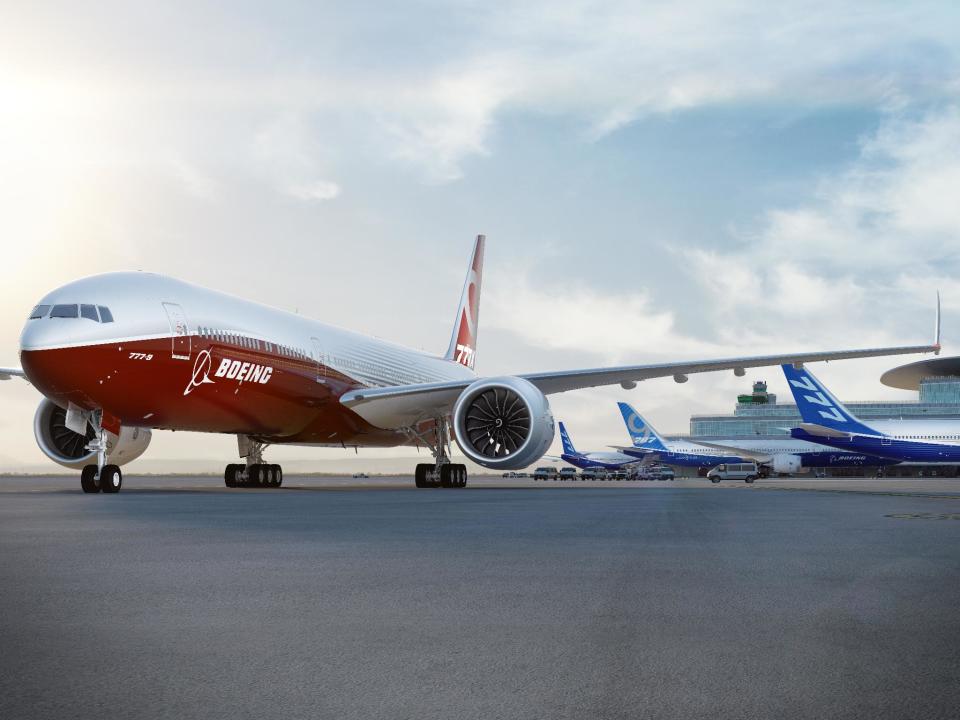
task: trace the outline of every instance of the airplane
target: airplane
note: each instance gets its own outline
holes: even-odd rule
[[[670,465],[682,467],[711,468],[722,463],[744,463],[752,460],[738,456],[728,450],[722,450],[686,440],[677,440],[669,441],[662,438],[651,424],[645,421],[632,406],[624,402],[617,403],[633,445],[632,447],[615,447],[620,453],[636,458],[655,460]]]
[[[123,486],[120,466],[144,453],[155,429],[228,434],[236,437],[241,462],[225,466],[225,486],[279,487],[284,479],[281,466],[264,462],[263,451],[271,444],[347,447],[428,447],[434,462],[417,464],[413,479],[417,488],[466,486],[466,465],[451,462],[452,439],[468,459],[493,470],[521,469],[541,458],[554,440],[554,421],[547,394],[617,384],[628,390],[644,379],[670,377],[685,383],[688,374],[729,369],[741,377],[747,368],[794,363],[940,351],[938,344],[773,355],[488,376],[475,373],[480,294],[486,237],[479,235],[475,242],[447,350],[436,356],[155,273],[115,272],[78,279],[46,294],[31,311],[20,336],[20,367],[0,368],[0,379],[25,378],[43,395],[34,419],[35,437],[42,452],[56,463],[79,470],[82,491],[115,493]]]
[[[791,436],[835,448],[876,455],[898,461],[931,464],[960,463],[960,419],[908,419],[871,421],[869,426],[854,415],[810,372],[793,364],[783,364],[782,368],[797,404],[802,421],[799,427],[791,430]]]
[[[899,461],[857,452],[826,450],[816,443],[790,437],[776,438],[733,438],[716,441],[667,441],[627,403],[619,402],[619,406],[635,449],[622,449],[627,454],[653,451],[663,463],[699,467],[712,467],[721,463],[737,463],[754,462],[762,466],[761,475],[765,476],[771,472],[778,474],[789,474],[809,472],[810,468],[831,467],[873,467],[893,465]]]
[[[618,452],[594,452],[582,453],[577,451],[562,420],[558,424],[563,451],[559,459],[580,469],[597,468],[608,469],[621,469],[631,465],[641,463],[643,460]]]

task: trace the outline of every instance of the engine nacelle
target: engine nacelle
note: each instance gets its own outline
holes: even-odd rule
[[[777,474],[792,474],[802,472],[803,470],[800,456],[789,454],[780,454],[773,456],[771,464],[773,472]]]
[[[37,443],[43,453],[49,458],[60,465],[73,469],[81,469],[86,465],[96,463],[96,453],[87,450],[86,445],[94,438],[94,429],[88,425],[86,435],[81,435],[66,427],[66,410],[46,398],[41,401],[34,418],[34,430]],[[122,427],[119,434],[106,433],[107,449],[107,459],[110,464],[122,465],[140,456],[148,448],[152,435],[150,429]]]
[[[484,467],[509,470],[523,468],[538,460],[548,450],[554,439],[555,423],[548,401],[542,392],[529,381],[516,377],[507,376],[478,380],[466,388],[459,397],[453,409],[454,434],[459,447],[468,458]]]

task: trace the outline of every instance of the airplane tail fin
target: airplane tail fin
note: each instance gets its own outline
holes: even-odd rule
[[[578,454],[571,440],[564,424],[561,420],[558,424],[562,443],[563,453],[569,455],[576,455]]]
[[[640,416],[632,406],[623,402],[617,402],[633,444],[637,448],[653,450],[664,450],[668,449],[655,429]]]
[[[480,295],[485,244],[485,235],[477,235],[466,279],[464,284],[448,349],[444,357],[448,360],[459,363],[473,370],[475,360],[479,313]]]
[[[815,376],[804,368],[797,368],[789,364],[781,366],[792,392],[802,419],[805,424],[847,433],[877,435],[881,434],[865,424],[843,406]]]

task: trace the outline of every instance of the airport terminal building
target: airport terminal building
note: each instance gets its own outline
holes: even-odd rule
[[[881,381],[888,386],[918,391],[917,400],[903,402],[873,401],[842,401],[852,412],[865,421],[878,420],[926,418],[960,420],[960,357],[927,360],[895,368],[882,375]],[[695,415],[690,418],[690,440],[718,441],[722,439],[790,436],[790,428],[798,426],[801,420],[795,403],[779,403],[775,394],[768,392],[766,382],[760,381],[754,384],[752,393],[739,395],[732,415]],[[900,465],[886,470],[887,475],[917,475],[923,469],[917,466]],[[940,474],[956,475],[957,468],[945,468]],[[849,474],[839,469],[832,474]]]

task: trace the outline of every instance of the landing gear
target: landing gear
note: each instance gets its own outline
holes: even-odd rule
[[[238,448],[241,456],[247,460],[246,464],[231,464],[226,466],[224,474],[225,486],[229,488],[248,487],[278,488],[282,486],[283,478],[283,472],[281,466],[277,464],[267,464],[262,462],[262,457],[266,444],[255,441],[247,437],[238,436]]]
[[[107,457],[106,431],[102,428],[102,411],[98,410],[90,413],[88,422],[93,426],[95,433],[94,438],[86,445],[86,449],[97,453],[97,463],[84,466],[81,472],[81,487],[84,493],[95,493],[102,492],[106,494],[118,493],[122,486],[122,473],[118,465],[106,463]]]
[[[462,488],[467,486],[468,474],[466,465],[451,463],[449,459],[450,436],[448,423],[446,418],[436,418],[433,434],[422,434],[412,429],[407,431],[411,438],[422,442],[428,446],[435,458],[435,464],[424,463],[418,464],[415,469],[415,487],[422,489],[429,488]]]
[[[118,493],[122,486],[122,474],[120,468],[116,465],[105,465],[100,473],[100,488],[103,493]]]
[[[100,489],[98,474],[98,469],[96,465],[87,465],[82,469],[81,476],[81,486],[84,493],[98,493]]]

